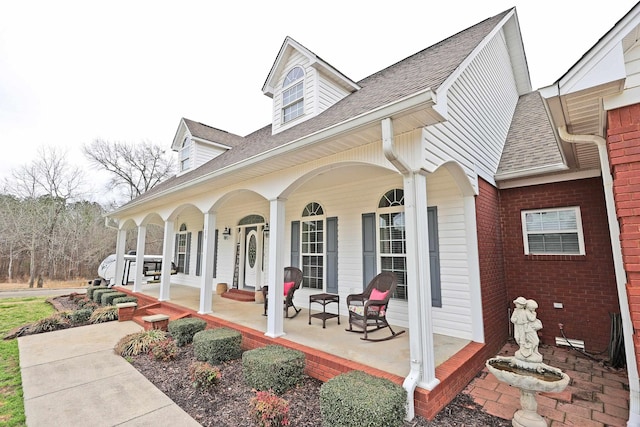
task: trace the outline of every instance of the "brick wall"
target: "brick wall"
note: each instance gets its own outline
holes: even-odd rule
[[[543,343],[555,345],[555,336],[561,336],[558,324],[563,323],[567,338],[584,340],[586,351],[597,352],[607,349],[610,337],[610,313],[619,313],[619,308],[602,181],[599,177],[557,183],[501,190],[501,213],[504,241],[504,256],[508,299],[509,303],[519,295],[536,300],[539,305],[537,312],[544,326],[539,335]],[[586,256],[525,256],[522,235],[521,210],[562,207],[579,206],[581,212]],[[553,302],[561,302],[565,308],[559,309],[553,308]]]
[[[503,254],[503,242],[500,219],[500,195],[497,189],[479,178],[479,194],[476,198],[476,209],[480,273],[482,294],[482,302],[486,349],[493,357],[508,338],[509,326],[507,320],[507,312],[509,305],[505,284],[505,274]]]
[[[629,299],[631,319],[635,330],[640,331],[640,105],[633,105],[608,112],[607,146],[611,170],[613,177],[613,189],[617,215],[621,233],[620,237],[624,267],[627,275],[627,290]],[[636,352],[636,356],[640,361],[640,338],[637,333],[633,335]]]

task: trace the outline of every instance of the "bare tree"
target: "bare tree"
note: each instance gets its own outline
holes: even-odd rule
[[[109,185],[111,190],[123,189],[129,200],[131,200],[147,191],[165,179],[173,175],[175,170],[175,158],[157,145],[147,141],[137,144],[130,144],[122,142],[111,142],[96,138],[92,143],[83,145],[83,152],[91,163],[110,173]]]
[[[20,230],[25,233],[20,240],[22,250],[28,252],[30,256],[30,272],[29,284],[32,288],[37,279],[38,287],[42,286],[42,275],[48,276],[54,267],[54,254],[53,250],[54,240],[58,227],[64,215],[68,203],[81,196],[84,180],[80,169],[69,164],[66,158],[66,153],[59,150],[54,147],[48,147],[39,149],[37,158],[29,164],[12,171],[12,179],[6,181],[6,191],[21,200],[19,213],[14,219],[14,226],[16,231]]]

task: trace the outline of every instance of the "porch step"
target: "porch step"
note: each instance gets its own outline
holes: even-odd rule
[[[248,291],[236,289],[231,289],[221,294],[221,297],[244,302],[255,302],[255,291]]]

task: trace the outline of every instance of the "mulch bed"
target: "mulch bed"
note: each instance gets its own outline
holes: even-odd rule
[[[141,355],[131,358],[132,365],[180,407],[204,427],[251,427],[255,426],[249,415],[249,403],[255,392],[245,384],[242,369],[242,363],[239,359],[220,365],[221,375],[220,382],[210,390],[195,388],[189,378],[189,365],[196,360],[193,352],[193,348],[190,344],[180,348],[177,357],[170,361],[158,361],[147,355]],[[460,393],[431,422],[420,417],[404,423],[404,427],[511,427],[511,421],[489,415],[465,393]],[[297,387],[286,392],[281,396],[290,404],[290,425],[301,427],[322,427],[319,393],[322,382],[306,376]],[[73,297],[64,296],[55,298],[51,301],[59,309],[72,310],[74,305]]]

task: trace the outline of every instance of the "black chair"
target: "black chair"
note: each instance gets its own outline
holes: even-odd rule
[[[295,312],[290,318],[294,318],[301,310],[295,306],[293,300],[295,291],[300,288],[303,278],[303,274],[301,270],[295,267],[285,267],[284,272],[284,283],[294,283],[288,290],[284,299],[285,318],[289,318],[289,308],[292,307]],[[264,301],[264,316],[267,316],[268,300],[268,286],[263,286],[262,290]]]
[[[347,303],[349,315],[349,327],[346,331],[361,333],[365,335],[360,339],[371,341],[382,341],[390,339],[403,333],[406,331],[394,332],[386,319],[386,315],[389,301],[397,285],[397,279],[395,274],[390,272],[382,272],[372,279],[362,294],[352,294],[347,296]],[[374,339],[368,337],[368,333],[382,329],[388,327],[392,334],[384,338]],[[359,330],[353,330],[354,325]]]

